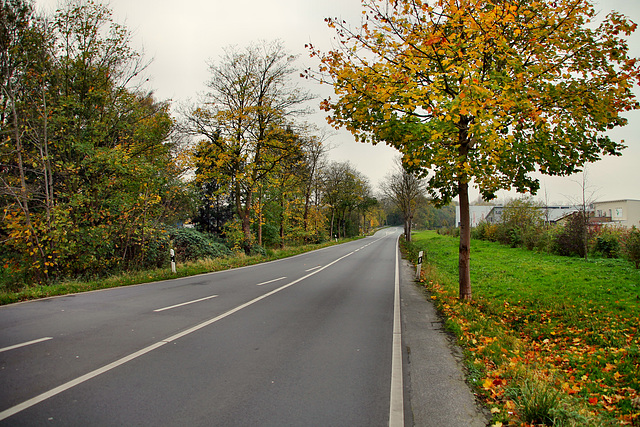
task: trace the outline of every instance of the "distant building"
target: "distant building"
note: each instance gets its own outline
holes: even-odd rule
[[[481,222],[485,220],[487,215],[495,206],[470,206],[470,221],[471,227],[475,227]],[[456,224],[459,228],[460,224],[460,206],[456,205]]]
[[[640,228],[640,200],[628,199],[597,202],[592,203],[590,207],[592,214],[591,223],[597,225],[609,225],[630,228],[635,225],[638,228]]]
[[[544,207],[543,206],[535,208],[542,211],[542,217],[546,223],[553,224],[562,218],[578,211],[578,208],[574,206],[556,205]],[[502,218],[505,208],[504,206],[494,206],[486,216],[486,222],[493,224],[497,224],[502,222]]]

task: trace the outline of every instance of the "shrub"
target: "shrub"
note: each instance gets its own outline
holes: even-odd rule
[[[617,258],[620,253],[620,234],[619,230],[608,228],[604,228],[595,239],[594,251],[606,258]]]
[[[556,238],[556,234],[559,228],[557,227],[550,228],[544,228],[540,229],[536,239],[535,245],[535,249],[541,252],[551,253],[553,251],[554,243]]]
[[[622,250],[624,257],[635,264],[637,270],[640,268],[640,231],[634,225],[632,229],[625,233],[624,237],[622,241]]]
[[[444,227],[437,230],[437,233],[441,235],[446,235],[454,237],[460,237],[460,228],[458,227]]]
[[[203,233],[194,229],[184,228],[177,228],[170,231],[171,237],[178,261],[193,261],[206,258],[214,258],[226,256],[232,252],[224,245],[217,241],[213,235]]]
[[[474,228],[472,229],[471,236],[473,239],[482,240],[488,240],[487,236],[487,232],[490,226],[491,225],[487,222],[483,220]]]
[[[251,246],[250,251],[250,255],[258,255],[265,256],[268,254],[267,253],[264,247],[258,244],[255,244]]]
[[[556,236],[554,251],[558,254],[564,256],[573,256],[577,255],[583,258],[586,254],[586,250],[584,240],[586,229],[584,220],[584,216],[582,212],[576,212],[568,218],[568,221]]]

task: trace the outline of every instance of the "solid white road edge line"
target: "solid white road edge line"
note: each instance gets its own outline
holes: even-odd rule
[[[214,298],[215,298],[219,295],[213,295],[211,296],[210,296],[195,300],[182,303],[171,306],[153,310],[155,312],[160,312],[187,305],[207,300]]]
[[[259,283],[255,286],[260,286],[268,284],[285,279],[286,279],[286,276],[285,276],[275,279],[260,283]]]
[[[226,312],[214,318],[210,319],[184,331],[167,338],[120,359],[52,389],[26,401],[0,412],[0,421],[52,397],[113,369],[167,344],[223,319],[257,302],[294,285],[318,273],[355,253],[353,251],[304,276],[252,300]]]
[[[45,337],[38,339],[7,347],[0,349],[0,353],[3,352],[15,349],[34,344],[53,339],[53,337]]]
[[[389,427],[404,427],[403,381],[402,338],[400,309],[399,274],[398,244],[395,245],[395,280],[394,303],[393,339],[391,384],[390,399],[390,404]]]

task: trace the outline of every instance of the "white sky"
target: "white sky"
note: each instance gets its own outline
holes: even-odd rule
[[[300,68],[317,66],[303,46],[310,42],[325,51],[330,48],[334,32],[327,27],[324,18],[328,16],[341,18],[350,23],[359,24],[361,15],[360,0],[110,0],[110,4],[116,21],[127,25],[134,33],[133,48],[143,49],[147,57],[154,60],[148,70],[149,86],[160,100],[170,99],[176,104],[196,99],[205,89],[204,83],[208,78],[207,61],[219,59],[225,46],[236,45],[241,48],[255,41],[281,39],[290,53],[299,55]],[[588,167],[588,187],[594,198],[601,201],[619,199],[640,199],[640,110],[625,114],[630,123],[625,127],[613,130],[610,135],[617,140],[623,139],[628,147],[621,157],[608,157]],[[383,145],[373,146],[356,142],[349,132],[339,131],[328,140],[333,147],[329,158],[339,161],[349,160],[361,172],[368,176],[374,188],[392,171],[397,153],[395,149]],[[543,197],[545,190],[551,203],[566,203],[578,199],[582,175],[570,177],[542,177],[538,197]],[[611,9],[621,12],[640,25],[640,2],[633,0],[598,0],[597,5],[604,17]],[[331,87],[307,83],[301,79],[301,83],[320,96],[312,105],[316,113],[305,119],[328,129],[324,116],[317,106],[322,98],[332,95]],[[640,57],[640,28],[629,41],[631,56]],[[55,0],[36,0],[37,7],[45,11],[53,11],[59,2]],[[512,193],[501,192],[499,198],[512,197]],[[640,89],[636,87],[636,94],[640,97]],[[478,193],[474,191],[471,197],[476,198]]]

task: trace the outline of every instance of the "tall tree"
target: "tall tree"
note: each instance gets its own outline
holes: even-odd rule
[[[185,200],[175,159],[174,145],[169,139],[173,125],[168,104],[156,101],[151,93],[142,92],[134,82],[145,67],[140,54],[131,48],[129,30],[113,21],[109,8],[93,2],[70,1],[51,18],[26,15],[20,32],[7,32],[7,18],[21,15],[4,13],[7,6],[21,5],[19,0],[2,3],[2,41],[3,92],[2,107],[0,160],[3,171],[3,193],[10,194],[20,187],[19,198],[2,198],[4,217],[0,229],[18,269],[28,270],[31,276],[25,279],[47,280],[51,274],[66,275],[107,272],[114,268],[138,265],[146,260],[149,244],[161,239],[161,222],[174,220],[178,199]],[[5,64],[20,64],[11,68]],[[33,257],[29,263],[25,255]],[[7,108],[13,113],[5,114]]]
[[[210,90],[201,106],[186,116],[187,126],[192,134],[208,139],[216,148],[216,169],[211,172],[223,174],[232,182],[236,212],[241,222],[244,236],[244,248],[248,252],[252,244],[251,224],[255,192],[259,184],[290,152],[282,139],[277,137],[294,115],[304,112],[301,106],[312,97],[292,82],[291,77],[295,70],[293,64],[295,57],[288,55],[280,42],[252,45],[242,50],[229,48],[219,62],[210,64],[211,78],[207,84]]]
[[[40,48],[37,38],[36,21],[31,4],[23,0],[0,2],[0,135],[2,146],[2,169],[5,173],[1,176],[3,201],[8,205],[18,205],[15,214],[24,220],[24,227],[19,231],[25,241],[34,264],[40,262],[37,258],[43,258],[44,252],[32,218],[32,193],[29,176],[29,156],[25,141],[25,126],[22,108],[25,98],[26,86],[25,81],[36,60],[28,54],[32,51],[28,47],[34,40]],[[5,208],[5,217],[9,214]]]
[[[544,0],[538,1],[508,0],[441,0],[430,2],[419,0],[363,0],[364,16],[360,29],[352,29],[341,20],[328,19],[329,26],[336,29],[340,44],[335,50],[323,53],[311,47],[311,53],[321,59],[320,69],[333,83],[338,99],[323,101],[323,107],[332,113],[328,120],[336,126],[345,126],[362,141],[387,143],[402,151],[404,166],[429,176],[429,190],[434,199],[444,203],[458,196],[461,213],[459,264],[460,299],[472,299],[469,261],[470,251],[469,184],[475,185],[487,201],[501,188],[535,193],[540,184],[531,174],[537,171],[552,175],[568,175],[605,154],[619,155],[624,146],[606,136],[607,129],[627,123],[619,113],[639,107],[631,88],[639,79],[639,63],[628,55],[628,43],[620,36],[631,34],[637,26],[619,13],[611,13],[596,27],[596,12],[589,0]]]
[[[370,186],[367,179],[348,162],[332,162],[329,166],[322,171],[322,201],[325,206],[329,208],[331,214],[330,227],[330,236],[346,237],[357,233],[359,229],[351,230],[352,226],[351,215],[355,210],[357,212],[360,206],[370,197],[371,191]],[[359,225],[359,217],[354,223]]]

